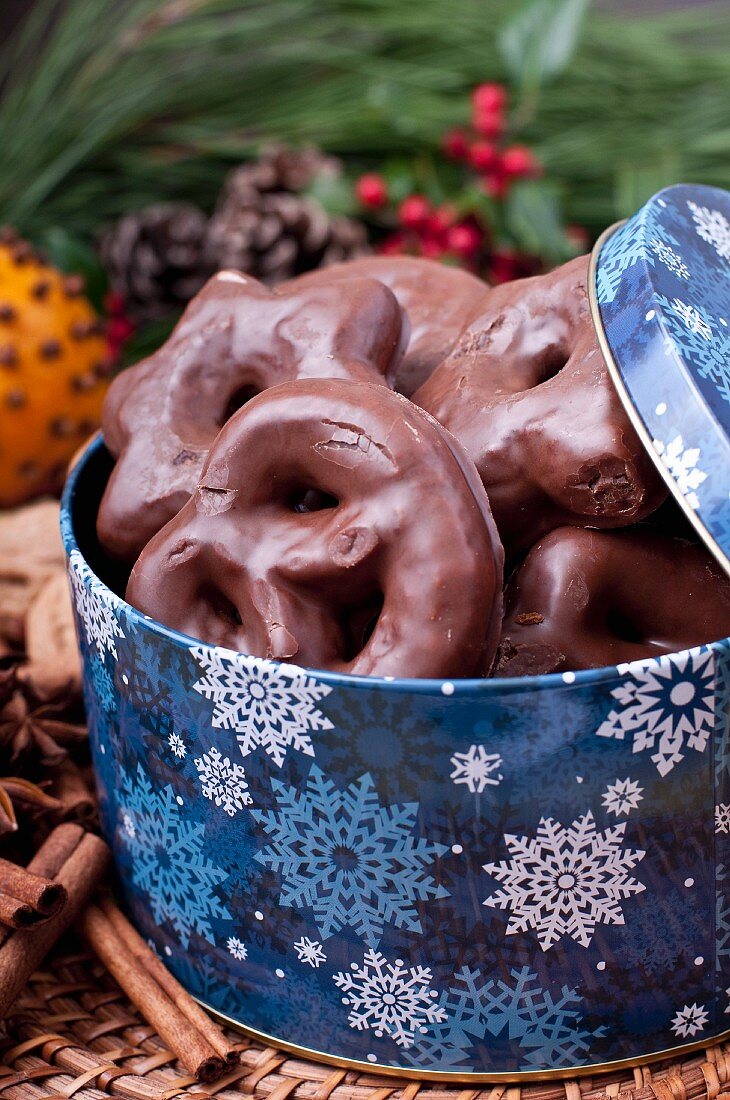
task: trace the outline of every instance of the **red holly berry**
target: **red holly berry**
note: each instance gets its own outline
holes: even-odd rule
[[[486,194],[492,198],[498,200],[503,198],[506,194],[509,188],[509,180],[502,170],[499,164],[482,177],[481,185]]]
[[[502,283],[510,281],[517,277],[520,269],[519,256],[516,252],[506,249],[494,251],[491,259],[490,270],[490,278],[493,283]]]
[[[404,253],[406,243],[404,234],[400,232],[394,232],[384,239],[378,247],[377,251],[383,255],[398,255]]]
[[[127,318],[120,314],[108,317],[106,324],[106,340],[108,357],[115,365],[118,361],[123,347],[135,331],[135,325]]]
[[[442,139],[442,148],[445,155],[455,160],[462,160],[467,156],[468,150],[468,141],[466,133],[462,129],[455,128],[447,132]]]
[[[469,162],[474,169],[481,173],[489,170],[495,165],[497,158],[497,152],[493,144],[483,140],[472,142],[469,152]]]
[[[424,228],[431,212],[431,207],[427,199],[420,195],[413,195],[403,200],[398,209],[398,219],[401,225],[407,228],[420,230]]]
[[[115,291],[108,291],[104,297],[104,309],[106,314],[110,316],[119,316],[124,315],[125,309],[125,300],[122,294]]]
[[[444,234],[450,227],[454,225],[457,219],[457,211],[451,204],[441,204],[429,217],[425,229],[430,236],[438,237]]]
[[[472,105],[475,113],[499,113],[504,110],[507,100],[507,92],[503,85],[493,82],[479,84],[472,92]]]
[[[362,176],[356,181],[355,192],[360,203],[369,207],[381,207],[388,201],[388,189],[385,180],[379,175],[375,173],[370,173]]]
[[[463,222],[451,227],[447,233],[446,244],[448,250],[464,257],[471,257],[479,248],[482,242],[482,235],[477,227],[471,223]]]
[[[428,259],[437,260],[443,256],[445,251],[444,245],[439,241],[432,237],[426,237],[420,241],[420,246],[419,251],[421,256]]]
[[[486,138],[495,139],[501,136],[505,128],[505,123],[504,118],[501,112],[486,111],[484,112],[475,112],[473,119],[473,126],[475,131],[480,135]]]
[[[501,159],[501,165],[505,175],[517,178],[536,174],[539,167],[538,163],[531,150],[523,145],[514,145],[504,150]]]

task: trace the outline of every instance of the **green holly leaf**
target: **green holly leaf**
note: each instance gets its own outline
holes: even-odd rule
[[[507,197],[505,207],[505,221],[507,229],[521,250],[530,254],[538,255],[551,264],[556,264],[570,257],[572,251],[567,240],[560,212],[560,206],[556,190],[544,181],[526,180],[514,183]]]
[[[311,182],[304,194],[316,200],[330,216],[355,216],[359,210],[357,201],[354,194],[351,181],[344,176],[336,175],[323,172],[316,176]]]
[[[528,0],[509,20],[498,35],[497,44],[511,78],[525,90],[533,90],[566,69],[576,49],[590,0]]]
[[[418,187],[413,161],[406,158],[399,157],[390,159],[383,164],[381,172],[387,185],[390,203],[396,206],[415,191]]]

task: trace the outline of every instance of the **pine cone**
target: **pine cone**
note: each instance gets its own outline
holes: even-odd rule
[[[216,269],[231,267],[247,272],[267,283],[275,283],[312,269],[364,254],[368,251],[365,227],[346,217],[330,216],[314,198],[299,193],[319,175],[340,175],[341,167],[338,161],[313,149],[298,151],[278,147],[267,151],[259,161],[241,166],[229,174],[218,206],[209,224],[205,255]]]
[[[174,313],[197,293],[212,271],[205,263],[204,250],[207,221],[203,212],[191,204],[170,202],[154,204],[125,216],[101,235],[99,247],[102,260],[107,270],[112,288],[124,298],[127,312],[132,319],[141,322],[163,318]]]
[[[337,158],[324,154],[315,147],[292,149],[283,145],[273,144],[266,149],[258,160],[246,163],[230,172],[225,182],[222,199],[224,204],[233,190],[252,188],[262,193],[281,192],[299,193],[308,188],[315,178],[325,176],[337,178],[342,174],[342,164]]]

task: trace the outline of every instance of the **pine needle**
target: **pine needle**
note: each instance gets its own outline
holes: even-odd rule
[[[21,28],[0,54],[0,218],[34,234],[54,224],[89,238],[103,221],[154,200],[187,198],[209,207],[213,203],[226,168],[272,138],[314,142],[351,160],[354,171],[396,154],[416,155],[436,148],[443,130],[467,118],[469,89],[481,80],[506,78],[496,44],[498,31],[513,9],[512,0],[402,0],[166,0],[68,0],[60,11],[55,0],[39,0]],[[549,175],[560,187],[567,220],[584,224],[592,231],[632,210],[651,190],[682,179],[730,187],[730,12],[695,12],[640,18],[591,14],[572,66],[533,102],[517,108],[524,125],[519,138],[533,144]]]

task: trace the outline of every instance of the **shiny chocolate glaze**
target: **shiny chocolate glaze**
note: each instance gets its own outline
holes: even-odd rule
[[[260,657],[292,660],[301,665],[359,674],[410,677],[460,677],[484,674],[492,663],[500,630],[503,556],[486,494],[473,466],[447,431],[406,399],[379,385],[336,380],[308,380],[285,383],[255,398],[230,419],[217,437],[194,495],[146,547],[133,569],[126,592],[129,603],[158,620],[199,639]]]
[[[506,607],[495,675],[514,676],[598,667],[671,653],[730,635],[730,581],[703,546],[639,526],[629,530],[599,532],[565,526],[549,533],[530,551],[506,588]]]
[[[301,276],[285,286],[299,287],[315,285],[330,279],[351,279],[356,276],[375,278],[389,287],[408,316],[410,323],[410,337],[406,351],[397,373],[395,389],[409,397],[424,383],[433,371],[448,355],[465,325],[484,296],[486,284],[462,269],[430,260],[406,256],[371,256],[339,264]]]
[[[334,377],[391,384],[408,338],[407,322],[392,292],[376,280],[363,278],[349,281],[346,294],[338,282],[273,292],[253,279],[236,272],[220,272],[194,298],[168,341],[152,357],[118,375],[107,396],[103,418],[104,438],[117,463],[104,496],[98,518],[98,538],[109,555],[132,562],[155,532],[176,514],[194,490],[211,443],[229,416],[252,396],[272,386],[295,378]]]
[[[587,296],[588,257],[579,257],[546,275],[489,288],[450,355],[413,396],[413,400],[432,414],[458,438],[480,471],[508,557],[528,547],[545,532],[568,522],[598,528],[628,525],[651,513],[667,493],[650,457],[645,452],[617,396],[598,345]]]

